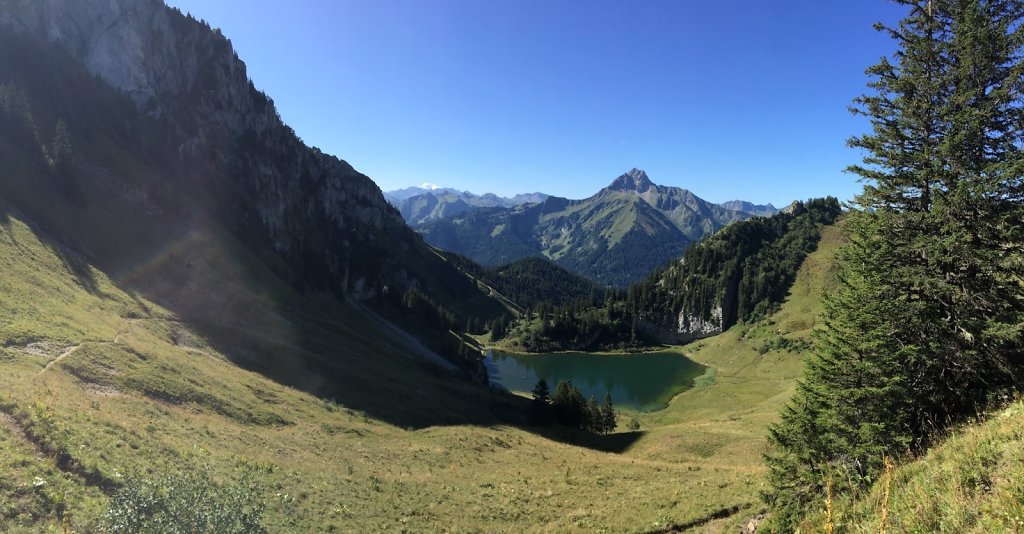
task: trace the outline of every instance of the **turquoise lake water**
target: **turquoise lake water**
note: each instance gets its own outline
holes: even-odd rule
[[[485,362],[487,366],[491,383],[513,391],[530,392],[541,378],[545,378],[552,392],[558,380],[568,379],[588,397],[593,396],[602,401],[606,392],[611,392],[615,405],[647,411],[664,408],[673,396],[693,386],[693,380],[703,374],[707,368],[680,354],[666,351],[651,353],[617,355],[576,353],[538,354],[521,355],[492,351]]]

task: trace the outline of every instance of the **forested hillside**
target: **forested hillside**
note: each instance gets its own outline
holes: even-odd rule
[[[897,42],[898,52],[869,69],[869,93],[855,101],[855,110],[870,121],[872,131],[849,142],[865,152],[863,164],[850,167],[866,184],[844,226],[850,242],[840,253],[839,287],[826,296],[824,325],[795,396],[771,431],[770,478],[765,497],[774,514],[770,530],[787,531],[817,515],[836,496],[857,500],[890,462],[898,463],[926,452],[947,427],[1020,392],[1024,370],[1024,295],[1022,291],[1024,235],[1020,221],[1024,220],[1024,58],[1024,5],[1012,0],[968,1],[901,1],[908,14],[895,28],[880,27]],[[969,492],[992,491],[1000,485],[986,480],[1003,449],[995,441],[980,451],[984,455],[961,468],[976,481],[959,485]],[[943,519],[939,509],[919,508],[921,517],[903,525],[919,524],[922,531],[976,528],[976,524]],[[830,516],[822,524],[841,531],[849,526]],[[893,492],[905,491],[906,477],[891,479]],[[928,492],[946,491],[947,484],[934,480]],[[1001,524],[994,513],[989,526]]]
[[[525,351],[618,349],[636,349],[668,342],[684,342],[721,332],[740,321],[753,321],[770,313],[783,301],[804,258],[815,249],[823,226],[834,223],[842,210],[835,197],[794,203],[788,210],[770,217],[757,217],[731,224],[721,231],[688,248],[683,257],[652,273],[643,281],[630,286],[628,290],[610,290],[602,302],[595,302],[594,296],[560,304],[545,302],[529,310],[509,332],[500,327],[492,338],[505,337],[508,346]]]
[[[603,302],[606,289],[598,284],[564,269],[543,258],[531,257],[497,267],[490,268],[484,267],[466,258],[450,252],[442,252],[445,258],[460,270],[512,301],[521,310],[533,310],[543,304],[550,306],[560,306],[575,302]]]
[[[842,210],[837,199],[830,197],[794,203],[788,210],[771,217],[759,217],[730,225],[718,233],[688,248],[682,258],[656,270],[643,281],[630,289],[630,298],[634,300],[639,314],[644,320],[678,333],[698,336],[727,329],[738,322],[750,321],[767,315],[784,299],[805,256],[816,248],[822,226],[834,223]]]

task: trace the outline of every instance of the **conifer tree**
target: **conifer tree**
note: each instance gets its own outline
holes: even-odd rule
[[[606,393],[601,410],[602,429],[601,433],[610,433],[614,432],[617,426],[617,416],[610,393]]]
[[[789,531],[820,496],[826,481],[841,492],[868,484],[886,457],[919,451],[942,425],[974,412],[990,395],[1019,383],[1023,302],[1021,293],[1022,147],[1022,64],[1024,4],[1018,0],[897,0],[910,11],[896,28],[879,27],[893,37],[899,48],[892,61],[885,59],[868,70],[874,92],[855,101],[856,111],[871,119],[872,133],[853,138],[849,144],[865,150],[864,164],[849,167],[867,182],[845,227],[851,242],[840,257],[840,287],[826,298],[825,329],[816,339],[817,354],[809,360],[803,382],[770,435],[770,487],[764,495],[774,511],[772,530]]]
[[[584,415],[585,415],[583,429],[597,433],[603,433],[603,414],[600,406],[593,395],[592,395],[587,403]]]
[[[825,329],[818,332],[815,340],[816,352],[807,362],[805,373],[793,401],[784,408],[781,422],[770,429],[769,438],[772,448],[765,458],[770,468],[769,488],[763,495],[773,510],[773,527],[778,531],[791,531],[802,514],[819,500],[827,480],[831,480],[835,491],[845,491],[865,482],[880,468],[885,456],[896,456],[908,450],[913,439],[908,420],[913,404],[903,380],[901,362],[915,356],[912,347],[900,347],[898,333],[892,330],[893,323],[914,321],[913,310],[892,296],[899,290],[888,282],[886,260],[891,257],[890,244],[878,237],[875,227],[878,223],[876,213],[853,213],[844,225],[851,242],[841,252],[838,285],[825,299]]]
[[[552,416],[551,397],[548,384],[544,378],[541,378],[533,389],[529,415],[531,424],[542,425],[552,423]]]
[[[54,169],[64,169],[68,166],[72,149],[71,138],[66,125],[62,119],[56,122],[54,139],[50,151],[50,166]]]
[[[569,380],[560,380],[557,384],[552,399],[552,404],[557,421],[564,425],[577,428],[586,428],[587,420],[587,403],[582,394]]]

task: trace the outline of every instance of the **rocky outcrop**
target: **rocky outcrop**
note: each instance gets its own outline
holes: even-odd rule
[[[0,23],[5,31],[15,30],[60,46],[92,73],[131,98],[141,111],[165,127],[168,141],[177,148],[179,170],[173,174],[184,190],[195,191],[197,199],[244,242],[258,242],[278,252],[304,284],[321,290],[355,292],[361,296],[374,295],[385,283],[415,284],[415,279],[396,280],[400,272],[414,279],[418,270],[433,267],[414,264],[431,261],[419,238],[410,231],[373,182],[344,161],[307,146],[281,120],[272,101],[249,82],[245,66],[221,32],[156,0],[0,0]]]
[[[693,338],[699,338],[717,334],[722,332],[723,316],[723,311],[721,305],[712,308],[710,317],[706,319],[689,314],[684,310],[679,312],[677,326],[677,333]]]

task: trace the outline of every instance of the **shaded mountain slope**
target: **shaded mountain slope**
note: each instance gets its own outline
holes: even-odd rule
[[[497,267],[483,267],[469,259],[450,252],[442,252],[447,259],[461,271],[510,300],[517,311],[532,310],[542,303],[552,306],[560,306],[574,302],[590,301],[599,302],[604,300],[605,290],[602,286],[558,266],[548,260],[538,257],[530,257]]]
[[[8,167],[0,184],[0,197],[47,233],[114,277],[116,282],[208,328],[212,337],[222,335],[223,306],[235,304],[234,287],[240,284],[272,301],[280,292],[258,289],[274,283],[298,292],[301,301],[274,304],[299,310],[311,304],[358,299],[426,339],[429,345],[463,365],[457,353],[463,344],[448,334],[447,323],[460,324],[462,315],[496,316],[504,311],[431,251],[405,224],[371,181],[344,162],[305,145],[279,120],[271,102],[246,80],[244,67],[220,33],[157,2],[18,2],[0,1],[0,83],[3,87],[0,156]],[[256,368],[275,368],[277,356],[263,351],[249,358],[241,348],[230,352]],[[139,44],[118,57],[114,43],[126,40]],[[410,301],[431,310],[427,317],[406,307]]]

